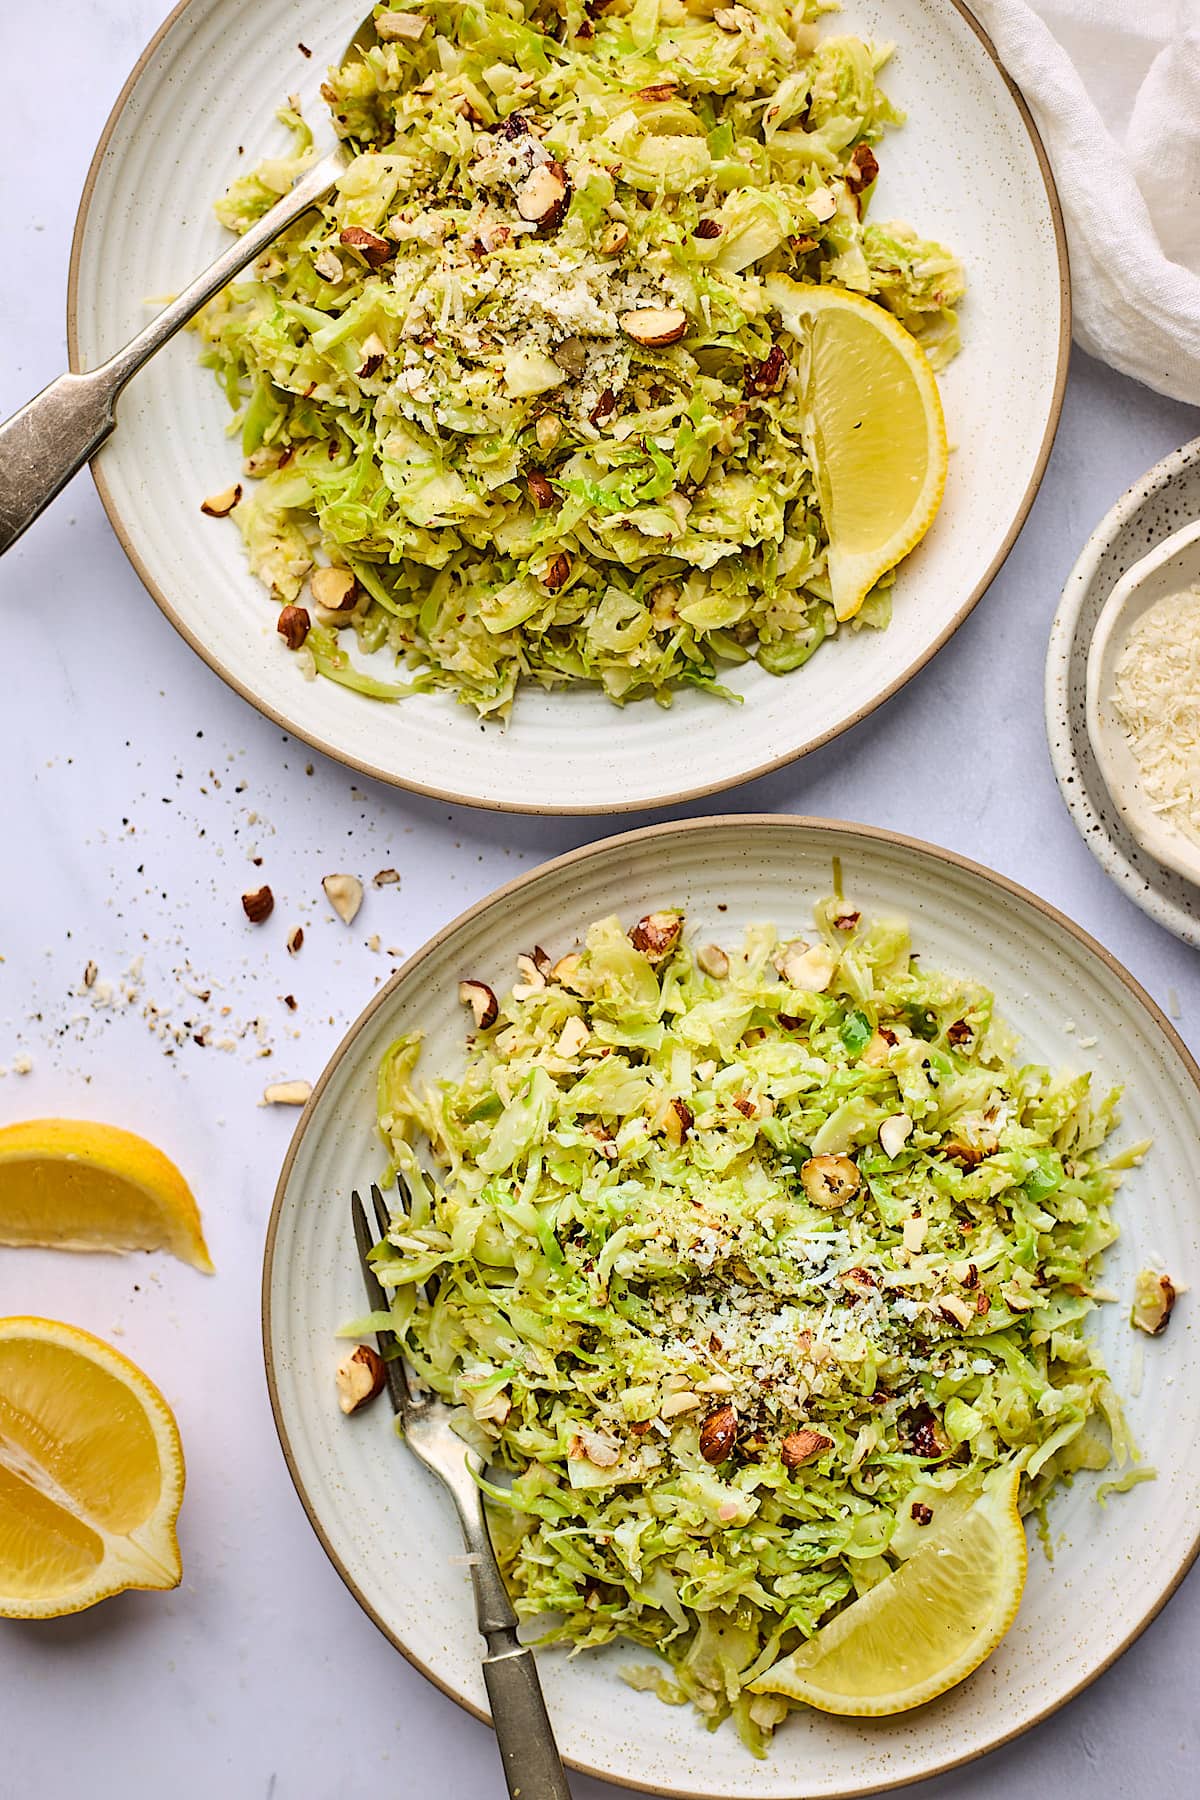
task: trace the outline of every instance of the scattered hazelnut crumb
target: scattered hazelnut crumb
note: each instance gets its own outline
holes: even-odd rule
[[[286,947],[289,953],[293,955],[297,954],[303,945],[304,939],[303,927],[297,924],[289,930],[286,940]]]
[[[381,939],[379,934],[372,934],[367,940],[367,948],[373,952],[379,952],[381,948]]]
[[[373,886],[382,887],[388,885],[398,884],[400,880],[400,874],[393,868],[385,868],[378,871],[373,878]]]
[[[13,1058],[11,1066],[13,1074],[26,1075],[32,1071],[33,1065],[31,1057],[26,1053],[20,1052]]]
[[[253,924],[261,924],[269,917],[274,907],[274,897],[270,886],[264,884],[260,889],[242,893],[241,902],[246,918]]]
[[[264,1089],[261,1105],[273,1105],[304,1106],[312,1095],[312,1084],[304,1079],[268,1084]]]
[[[330,904],[343,923],[349,926],[357,915],[363,900],[363,885],[359,877],[344,873],[337,873],[323,877],[322,886]]]

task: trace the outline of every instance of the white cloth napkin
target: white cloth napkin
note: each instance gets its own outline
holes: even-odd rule
[[[1200,0],[968,0],[1033,111],[1054,172],[1065,217],[1071,263],[1075,338],[1086,351],[1169,396],[1200,405]]]

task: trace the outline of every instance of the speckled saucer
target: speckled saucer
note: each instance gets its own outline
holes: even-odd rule
[[[1118,579],[1153,547],[1200,516],[1200,439],[1196,439],[1157,464],[1115,504],[1089,539],[1064,588],[1050,637],[1045,677],[1045,711],[1050,753],[1058,784],[1080,834],[1104,868],[1136,904],[1185,942],[1200,948],[1200,889],[1160,864],[1131,836],[1106,788],[1087,732],[1086,683],[1088,650],[1099,614]]]

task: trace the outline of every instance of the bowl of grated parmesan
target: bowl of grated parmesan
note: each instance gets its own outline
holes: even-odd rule
[[[1120,578],[1100,613],[1088,652],[1086,697],[1087,731],[1107,789],[1130,833],[1149,854],[1191,882],[1200,884],[1200,520],[1165,539]]]

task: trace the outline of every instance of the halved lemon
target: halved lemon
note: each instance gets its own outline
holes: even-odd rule
[[[117,1127],[86,1121],[41,1118],[0,1128],[0,1245],[49,1247],[85,1251],[166,1250],[206,1273],[213,1272],[195,1199],[177,1166],[145,1139]]]
[[[1020,1471],[1008,1468],[988,1479],[975,1503],[928,1536],[901,1567],[838,1615],[795,1652],[772,1667],[749,1686],[757,1693],[780,1693],[831,1714],[881,1716],[905,1711],[937,1697],[972,1673],[1003,1639],[1016,1616],[1026,1576],[1026,1539],[1017,1504]]]
[[[41,1618],[73,1613],[124,1589],[169,1589],[181,1580],[181,1563],[175,1528],[186,1476],[178,1429],[168,1403],[140,1369],[110,1346],[80,1328],[35,1317],[0,1318],[0,1617]]]
[[[948,460],[944,418],[935,375],[919,343],[880,305],[834,287],[801,284],[776,274],[765,281],[766,296],[789,331],[809,347],[807,400],[821,507],[829,537],[828,568],[835,612],[841,622],[855,617],[873,585],[918,544],[931,526],[943,498]]]

